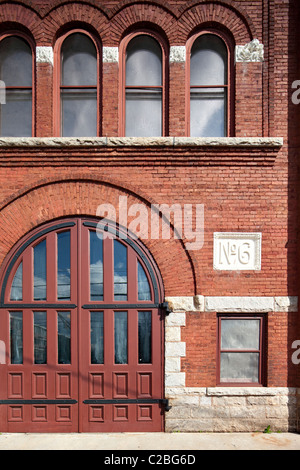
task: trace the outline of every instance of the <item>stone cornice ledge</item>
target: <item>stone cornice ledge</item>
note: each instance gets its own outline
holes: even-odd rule
[[[49,137],[45,138],[0,138],[0,166],[20,166],[24,165],[41,166],[105,166],[118,164],[123,166],[158,165],[181,166],[231,166],[235,165],[242,166],[272,166],[283,144],[283,138],[246,137],[214,138],[166,137],[152,138],[116,137],[100,137],[92,138],[88,137],[76,138]]]
[[[48,147],[52,148],[63,147],[158,147],[237,147],[280,148],[283,144],[283,138],[277,137],[232,137],[210,138],[174,137],[160,137],[156,138],[148,137],[79,137],[18,137],[0,137],[0,148],[15,147]]]

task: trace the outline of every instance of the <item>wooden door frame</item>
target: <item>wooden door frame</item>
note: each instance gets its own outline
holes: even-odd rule
[[[91,309],[95,308],[100,309],[109,307],[99,303],[96,306],[89,302],[81,307],[79,289],[77,289],[76,304],[71,303],[72,297],[69,302],[61,301],[54,301],[50,303],[48,299],[44,302],[40,301],[27,302],[21,301],[10,301],[10,287],[17,269],[19,265],[18,261],[27,248],[36,244],[52,232],[57,233],[64,230],[72,229],[77,232],[76,242],[77,246],[77,257],[76,261],[77,271],[77,277],[76,281],[79,287],[81,271],[79,250],[82,250],[81,241],[81,230],[83,225],[90,228],[98,227],[104,229],[103,225],[98,219],[78,216],[73,218],[66,218],[53,221],[36,228],[19,241],[7,256],[2,266],[0,274],[0,309],[7,312],[11,309],[16,310],[26,309],[33,310],[43,309],[66,310],[78,309],[77,318],[77,325],[80,323],[80,309]],[[131,247],[136,253],[136,259],[142,262],[152,290],[152,301],[140,301],[134,304],[130,304],[130,296],[127,302],[115,302],[109,305],[110,308],[115,309],[126,308],[126,310],[135,309],[155,309],[160,310],[163,297],[163,286],[160,274],[154,260],[144,245],[138,240],[131,238],[124,239],[124,230],[121,226],[116,229],[115,224],[107,225],[107,220],[105,230],[116,234],[126,245]],[[155,401],[164,403],[164,323],[162,320],[160,337],[161,339],[161,398]],[[77,329],[77,345],[81,344],[81,332],[79,327]],[[78,426],[79,432],[81,427],[79,413],[78,411]],[[78,409],[82,405],[80,401],[82,397],[78,396]],[[164,421],[162,416],[161,431],[164,427]],[[77,366],[79,371],[79,358],[78,356]],[[74,287],[71,280],[71,291]],[[76,354],[80,354],[78,346]],[[78,381],[78,394],[80,389]],[[59,430],[48,432],[61,432]],[[72,268],[72,257],[71,259],[71,270]]]

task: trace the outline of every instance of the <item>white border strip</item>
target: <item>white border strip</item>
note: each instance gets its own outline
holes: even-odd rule
[[[168,297],[165,299],[169,304],[170,310],[173,312],[187,312],[192,311],[225,313],[228,312],[237,313],[286,312],[298,312],[298,296],[292,296],[258,297],[248,296],[206,296],[196,295],[198,296]]]

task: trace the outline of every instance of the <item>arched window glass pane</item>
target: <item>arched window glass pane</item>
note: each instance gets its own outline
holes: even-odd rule
[[[203,35],[198,38],[193,45],[191,53],[191,70],[190,74],[191,86],[218,85],[225,85],[227,82],[227,51],[224,43],[218,36],[210,35]]]
[[[34,247],[34,300],[46,300],[47,296],[47,271],[46,264],[47,266],[46,257],[46,240],[44,240]]]
[[[19,301],[23,300],[23,263],[21,262],[16,272],[12,283],[10,300],[13,301]]]
[[[139,261],[138,263],[138,299],[141,300],[151,300],[151,292],[149,283],[145,272]]]
[[[32,135],[32,54],[31,49],[27,42],[20,37],[13,36],[3,39],[0,43],[0,83],[4,83],[5,87],[5,97],[1,99],[0,112],[0,135],[6,137],[28,137]]]
[[[30,46],[22,39],[18,37],[12,36],[4,39],[0,42],[0,79],[5,82],[6,86],[21,87],[32,87],[32,55]]]
[[[71,271],[70,266],[71,261],[70,258],[70,231],[65,231],[67,232],[62,232],[57,235],[57,300],[70,300],[70,294],[71,296],[70,287],[71,283],[70,274]]]
[[[120,242],[114,239],[114,296],[115,300],[127,300],[127,279],[128,275],[127,264],[127,247]]]
[[[96,301],[103,300],[103,240],[98,237],[97,231],[90,231],[90,300]]]
[[[95,86],[97,82],[97,54],[95,46],[91,39],[85,35],[78,32],[67,37],[64,42],[62,48],[62,85],[67,86]]]
[[[207,34],[199,37],[195,42],[192,48],[191,54],[190,71],[190,84],[191,88],[190,97],[190,135],[193,137],[221,137],[226,136],[227,130],[227,50],[224,42],[217,36],[211,34]]]
[[[92,137],[97,135],[97,53],[96,48],[92,40],[87,36],[80,33],[76,33],[67,37],[64,42],[62,47],[61,56],[62,65],[61,66],[62,73],[61,80],[61,135],[68,137]]]
[[[150,36],[144,35],[135,37],[131,40],[127,48],[126,61],[126,86],[158,86],[162,85],[162,51],[158,42]]]
[[[136,137],[158,137],[162,135],[162,65],[162,50],[158,42],[152,37],[145,35],[135,37],[131,40],[127,48],[126,59],[126,96],[125,135]]]

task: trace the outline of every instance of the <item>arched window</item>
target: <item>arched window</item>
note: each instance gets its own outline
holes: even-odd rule
[[[158,40],[151,35],[146,34],[134,35],[127,44],[125,62],[125,79],[124,106],[122,132],[125,136],[142,137],[158,137],[165,134],[164,111],[164,102],[165,98],[164,85],[164,74],[163,65],[164,61],[163,50]]]
[[[228,135],[229,131],[229,111],[228,68],[228,52],[226,44],[220,36],[213,34],[200,34],[192,44],[190,55],[190,114],[189,118],[190,124],[190,136],[195,137],[223,137]]]
[[[99,83],[98,71],[97,48],[90,36],[81,32],[73,32],[65,37],[61,45],[60,56],[60,127],[57,131],[62,137],[92,137],[99,135],[98,126],[98,81]]]
[[[0,40],[0,84],[2,87],[1,95],[0,114],[0,135],[4,137],[29,137],[33,135],[33,89],[32,85],[33,81],[32,73],[33,67],[33,56],[31,46],[23,37],[15,35],[9,35]]]

